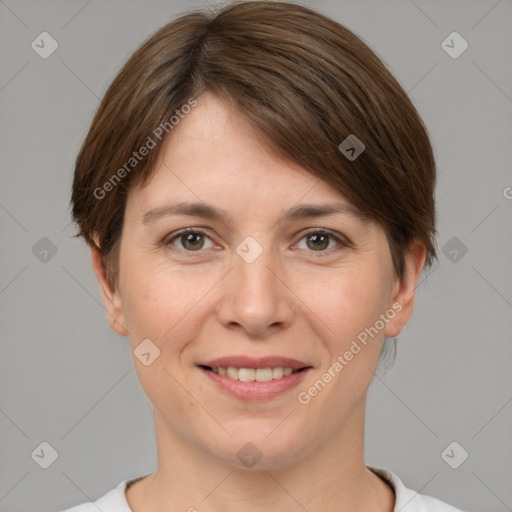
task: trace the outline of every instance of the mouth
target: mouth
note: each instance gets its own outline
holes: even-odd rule
[[[205,362],[197,365],[204,375],[217,385],[216,389],[224,393],[242,400],[258,401],[270,399],[295,387],[302,381],[304,377],[313,367],[297,360],[286,358],[269,357],[257,359],[245,357],[228,357]]]
[[[218,367],[213,367],[202,365],[199,366],[204,369],[233,380],[244,382],[269,382],[273,380],[277,380],[290,375],[306,370],[311,367],[305,367],[297,369],[290,367],[284,367],[280,366],[276,367],[256,368]]]

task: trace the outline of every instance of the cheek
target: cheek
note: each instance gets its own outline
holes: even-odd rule
[[[306,299],[304,302],[326,327],[333,341],[332,345],[337,351],[346,350],[346,344],[350,345],[351,340],[356,338],[359,333],[372,326],[386,307],[385,282],[370,265],[363,268],[347,268],[331,272],[330,279],[316,285],[314,280],[309,282],[309,292],[303,288]]]
[[[211,286],[208,279],[200,279],[159,264],[150,266],[142,257],[138,259],[134,258],[125,260],[123,296],[123,307],[130,329],[130,340],[135,368],[140,382],[148,397],[155,407],[162,411],[168,409],[179,415],[184,413],[190,406],[190,400],[185,396],[179,383],[182,379],[175,371],[181,354],[189,342],[197,337],[202,322],[198,317],[200,299],[205,295],[207,286]],[[158,347],[159,353],[149,345],[150,356],[155,358],[148,366],[136,355],[143,352],[138,347],[147,338]]]
[[[318,296],[313,309],[321,319],[321,323],[328,326],[327,335],[322,339],[329,355],[323,360],[322,369],[301,387],[299,400],[309,400],[310,414],[315,417],[333,419],[330,424],[333,429],[349,415],[366,393],[379,359],[384,331],[373,329],[379,317],[386,309],[386,288],[381,277],[369,267],[364,268],[347,270],[331,281],[325,292]],[[309,300],[315,301],[313,291]]]
[[[127,268],[123,301],[125,314],[129,325],[133,344],[135,345],[145,338],[149,338],[160,347],[172,343],[175,348],[181,344],[180,339],[186,340],[187,334],[200,328],[201,322],[198,316],[201,310],[201,301],[218,280],[210,273],[201,273],[173,268],[165,263],[144,267],[144,261],[135,260],[127,262]],[[194,322],[188,321],[193,317]],[[139,270],[134,273],[134,268]]]

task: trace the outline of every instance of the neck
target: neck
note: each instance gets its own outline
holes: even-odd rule
[[[308,455],[284,468],[262,470],[238,468],[225,463],[183,440],[168,429],[161,416],[155,413],[155,422],[158,451],[159,466],[157,471],[131,486],[126,493],[129,506],[135,512],[155,512],[159,510],[195,510],[203,512],[233,512],[242,508],[247,512],[289,510],[296,507],[311,512],[357,512],[361,511],[392,512],[394,507],[394,494],[391,488],[377,476],[366,468],[364,461],[364,422],[365,402],[362,400],[342,429]]]

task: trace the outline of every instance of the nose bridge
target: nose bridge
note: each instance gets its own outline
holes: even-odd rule
[[[275,274],[279,275],[279,267],[273,248],[259,242],[253,237],[247,237],[236,248],[236,252],[233,256],[233,268],[230,274],[230,283],[227,289],[228,296],[224,296],[221,319],[225,323],[235,323],[240,325],[252,334],[263,334],[265,330],[274,325],[287,323],[291,317],[289,298],[286,293],[286,288]]]
[[[237,246],[234,258],[234,274],[238,284],[235,288],[238,298],[242,300],[245,295],[247,295],[257,298],[260,294],[264,294],[268,303],[274,300],[274,292],[276,291],[275,274],[270,269],[275,268],[274,252],[268,243],[263,242],[260,236],[260,243],[252,236],[248,236]]]

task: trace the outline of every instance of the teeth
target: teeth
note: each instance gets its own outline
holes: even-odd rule
[[[243,382],[251,382],[255,380],[256,378],[256,369],[241,368],[239,369],[238,370],[238,380],[242,381]]]
[[[228,367],[227,370],[227,376],[232,379],[237,380],[239,380],[239,370],[236,368],[232,367]]]
[[[272,368],[272,375],[273,379],[277,379],[281,378],[284,374],[284,368],[282,367]]]
[[[261,369],[257,369],[255,372],[255,377],[256,381],[261,382],[267,382],[272,380],[273,378],[273,370],[270,368],[263,368]]]
[[[287,376],[298,371],[288,367],[262,368],[257,369],[249,368],[241,368],[229,367],[225,368],[217,367],[212,369],[212,371],[220,375],[224,375],[234,380],[238,380],[244,382],[251,382],[255,381],[262,382],[267,382],[282,378],[283,376]]]

